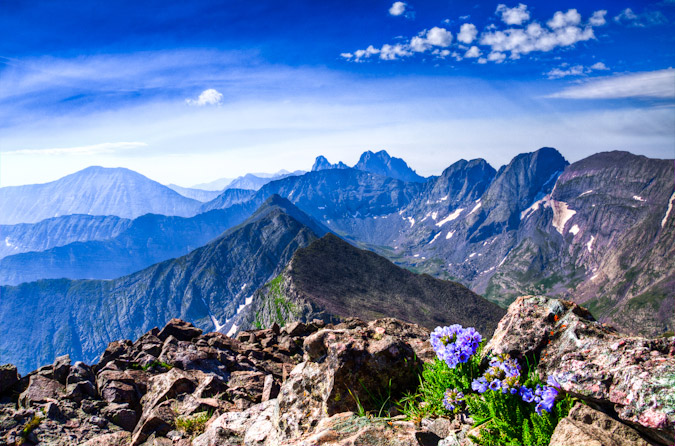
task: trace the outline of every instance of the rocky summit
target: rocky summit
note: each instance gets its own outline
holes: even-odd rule
[[[0,366],[0,445],[180,445],[187,446],[246,445],[255,446],[364,445],[470,446],[477,427],[463,414],[408,421],[393,405],[380,405],[382,395],[393,401],[416,389],[423,363],[433,361],[435,354],[429,342],[429,329],[388,317],[367,322],[352,318],[335,325],[318,320],[241,332],[234,339],[218,333],[208,333],[176,318],[161,329],[154,328],[134,342],[126,340],[111,342],[96,364],[72,363],[67,355],[21,378],[13,365]],[[515,300],[482,353],[508,353],[516,358],[539,358],[538,373],[542,379],[555,378],[561,389],[576,398],[576,404],[554,431],[549,445],[670,445],[675,437],[675,338],[627,337],[594,320],[587,310],[569,301],[533,296]],[[378,417],[362,415],[380,409]]]

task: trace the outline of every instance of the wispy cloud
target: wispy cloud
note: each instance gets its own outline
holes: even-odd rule
[[[647,27],[661,25],[668,23],[668,20],[664,14],[660,11],[655,10],[649,11],[645,11],[637,15],[631,8],[626,8],[621,13],[614,17],[614,21],[617,23],[632,27]]]
[[[148,146],[148,144],[141,142],[108,142],[84,146],[57,148],[26,149],[3,152],[3,154],[12,155],[94,155],[111,154],[123,150],[136,149]]]
[[[594,79],[582,84],[569,87],[557,93],[550,95],[551,98],[581,99],[610,99],[635,98],[675,99],[675,68],[656,71],[630,74]]]

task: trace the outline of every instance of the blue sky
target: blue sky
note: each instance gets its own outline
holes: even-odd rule
[[[556,147],[572,162],[599,151],[619,149],[661,158],[675,158],[675,0],[583,2],[542,1],[526,3],[429,1],[323,1],[194,2],[0,1],[0,186],[50,181],[90,165],[129,167],[163,183],[193,184],[250,172],[308,169],[317,155],[354,164],[362,151],[384,149],[404,159],[422,175],[438,174],[457,159],[482,157],[497,167],[517,154],[546,146]]]

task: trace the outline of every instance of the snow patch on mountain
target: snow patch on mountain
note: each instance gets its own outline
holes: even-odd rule
[[[449,231],[446,236],[446,239],[450,239],[454,235],[455,231]]]
[[[437,225],[435,226],[441,227],[446,223],[447,223],[454,220],[459,217],[459,216],[464,209],[465,208],[459,208],[449,215],[444,219],[435,224]]]
[[[673,203],[675,202],[675,191],[671,196],[669,202],[666,213],[661,223],[661,227],[663,228],[664,227],[673,207]]]
[[[595,239],[594,235],[593,237],[592,235],[589,241],[586,245],[588,252],[592,252],[593,243]]]
[[[574,224],[572,228],[568,231],[571,233],[575,235],[577,235],[580,229],[578,225],[576,224]]]
[[[539,209],[541,205],[547,205],[549,196],[548,196],[536,201],[525,210],[521,212],[520,216],[520,220],[522,220],[530,215],[530,214],[535,212]]]
[[[441,232],[440,232],[434,236],[432,240],[427,244],[430,245],[435,242],[437,238],[441,235]]]
[[[576,214],[576,211],[569,208],[567,203],[561,201],[551,200],[550,199],[550,203],[553,210],[553,217],[552,224],[561,235],[563,234],[566,223]]]

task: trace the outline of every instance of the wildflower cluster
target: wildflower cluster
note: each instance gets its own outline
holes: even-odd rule
[[[431,344],[439,359],[444,360],[450,369],[455,368],[458,364],[467,362],[472,355],[476,353],[482,338],[480,334],[475,329],[471,327],[465,329],[460,325],[456,324],[448,327],[437,327],[431,334]]]
[[[428,415],[441,416],[466,411],[477,425],[482,426],[478,437],[470,436],[471,440],[482,446],[498,444],[548,444],[558,421],[566,416],[573,404],[573,399],[560,390],[560,385],[550,377],[546,384],[539,384],[539,377],[536,372],[536,363],[529,365],[524,371],[516,359],[507,354],[493,355],[486,370],[479,355],[482,337],[474,328],[464,328],[458,324],[447,327],[437,327],[431,335],[431,342],[438,360],[425,365],[417,395],[406,396],[404,412],[413,419],[421,419]]]
[[[517,394],[519,390],[518,382],[519,383],[521,368],[517,361],[506,354],[502,354],[492,358],[490,362],[490,366],[486,371],[483,376],[477,379],[472,382],[472,389],[479,393],[483,393],[488,390],[497,391],[504,393]]]
[[[457,409],[461,409],[464,403],[464,394],[456,389],[447,389],[444,395],[443,402],[444,406],[448,411],[453,412],[457,410]]]

